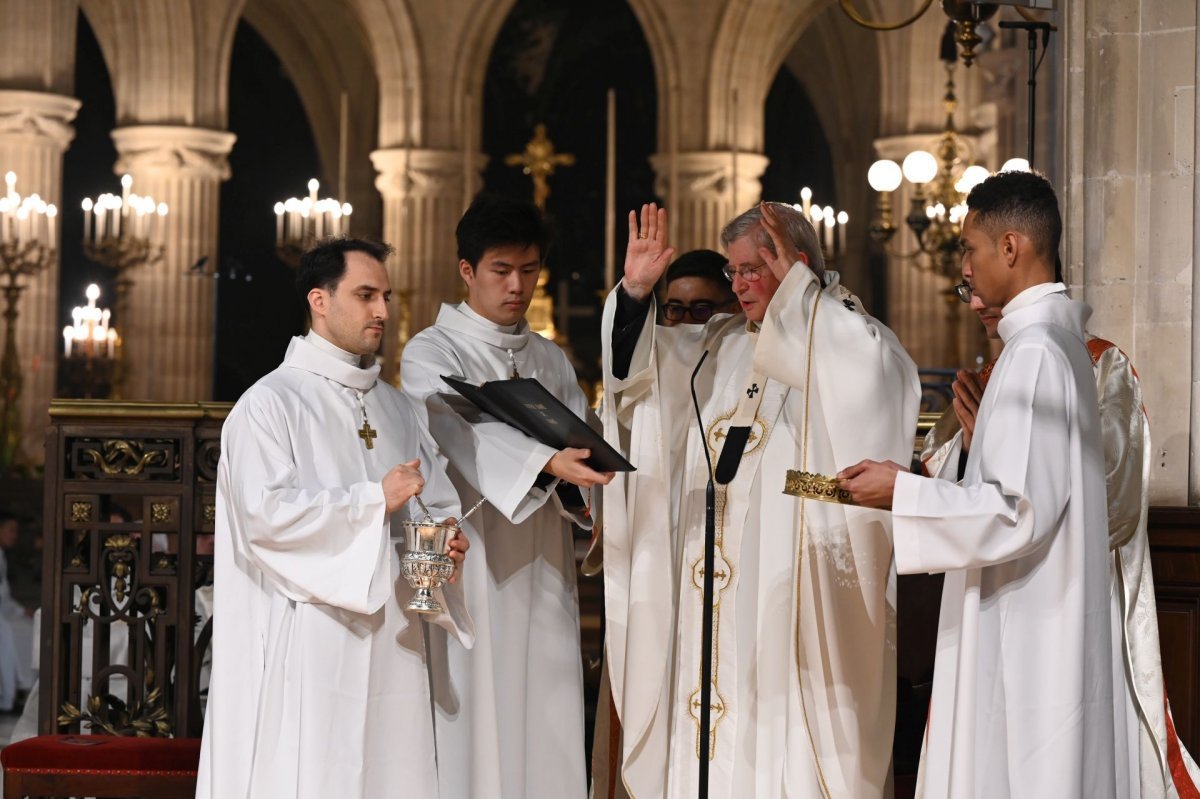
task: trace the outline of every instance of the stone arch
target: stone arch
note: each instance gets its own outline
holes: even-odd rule
[[[83,0],[81,7],[98,39],[113,81],[118,126],[149,123],[194,126],[218,129],[225,127],[228,59],[243,0],[195,4],[186,6],[142,0],[127,2],[104,2],[100,0]]]
[[[461,147],[463,133],[470,119],[470,135],[477,141],[482,129],[483,90],[487,68],[495,41],[516,0],[498,0],[483,4],[482,12],[473,16],[464,30],[452,77],[452,95],[463,99],[453,110],[453,128],[457,133],[454,143]],[[650,52],[655,72],[659,121],[658,132],[659,150],[666,150],[669,132],[676,129],[677,125],[661,122],[678,119],[679,58],[667,19],[656,0],[626,0],[638,21]],[[470,98],[469,108],[465,98]]]
[[[349,118],[357,123],[348,126],[346,198],[356,207],[356,225],[373,230],[379,226],[377,213],[360,214],[374,209],[377,204],[368,154],[375,146],[380,91],[370,40],[355,8],[347,3],[323,3],[318,0],[248,0],[242,17],[272,49],[291,78],[308,118],[330,194],[337,193],[340,137],[340,100],[343,89],[348,93]],[[303,192],[303,185],[298,181],[294,192]]]
[[[422,70],[421,52],[411,16],[405,3],[400,0],[347,0],[356,7],[373,57],[380,95],[378,147],[385,148],[403,145],[425,146],[425,120],[422,111],[427,87]]]

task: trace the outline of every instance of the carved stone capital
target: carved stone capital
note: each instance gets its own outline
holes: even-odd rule
[[[398,199],[408,196],[442,196],[463,192],[465,179],[469,179],[473,188],[481,185],[480,175],[487,163],[487,156],[481,153],[473,153],[468,157],[462,151],[400,148],[392,148],[373,151],[370,156],[378,174],[374,185],[385,198]]]
[[[676,202],[731,199],[735,174],[737,181],[737,197],[742,198],[757,198],[761,191],[760,178],[769,162],[767,157],[758,153],[740,152],[726,151],[699,151],[679,153],[673,157],[669,154],[659,153],[651,156],[650,161],[656,173],[655,192]],[[672,192],[671,179],[676,175],[679,183],[677,196]]]
[[[50,145],[62,153],[74,138],[74,130],[70,123],[74,119],[81,104],[77,98],[42,92],[11,90],[0,90],[0,139],[23,139],[32,144]]]
[[[155,175],[165,177],[197,177],[224,181],[231,176],[227,157],[236,139],[234,133],[194,127],[145,125],[114,129],[112,136],[119,155],[115,168],[116,173],[135,172],[142,175]]]

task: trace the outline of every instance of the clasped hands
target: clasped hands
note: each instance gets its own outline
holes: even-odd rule
[[[880,462],[869,460],[864,460],[836,474],[839,485],[850,492],[856,503],[867,507],[890,509],[897,472],[909,470],[893,461]],[[962,451],[967,452],[970,448],[979,406],[984,392],[984,383],[979,373],[972,370],[959,370],[952,386],[953,396],[952,407],[962,427]]]

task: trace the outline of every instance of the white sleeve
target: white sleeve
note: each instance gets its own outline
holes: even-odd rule
[[[386,556],[390,527],[381,483],[363,482],[344,487],[317,490],[300,488],[292,449],[279,400],[263,391],[232,411],[223,428],[217,492],[218,524],[228,525],[239,555],[254,564],[289,598],[299,602],[327,604],[353,612],[371,614],[382,608],[392,590],[391,559]]]

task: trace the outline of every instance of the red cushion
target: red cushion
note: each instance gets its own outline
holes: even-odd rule
[[[166,771],[196,773],[198,768],[201,738],[143,738],[97,735],[44,735],[16,742],[0,750],[0,764],[6,770],[42,771],[47,770],[79,769],[107,771]]]

